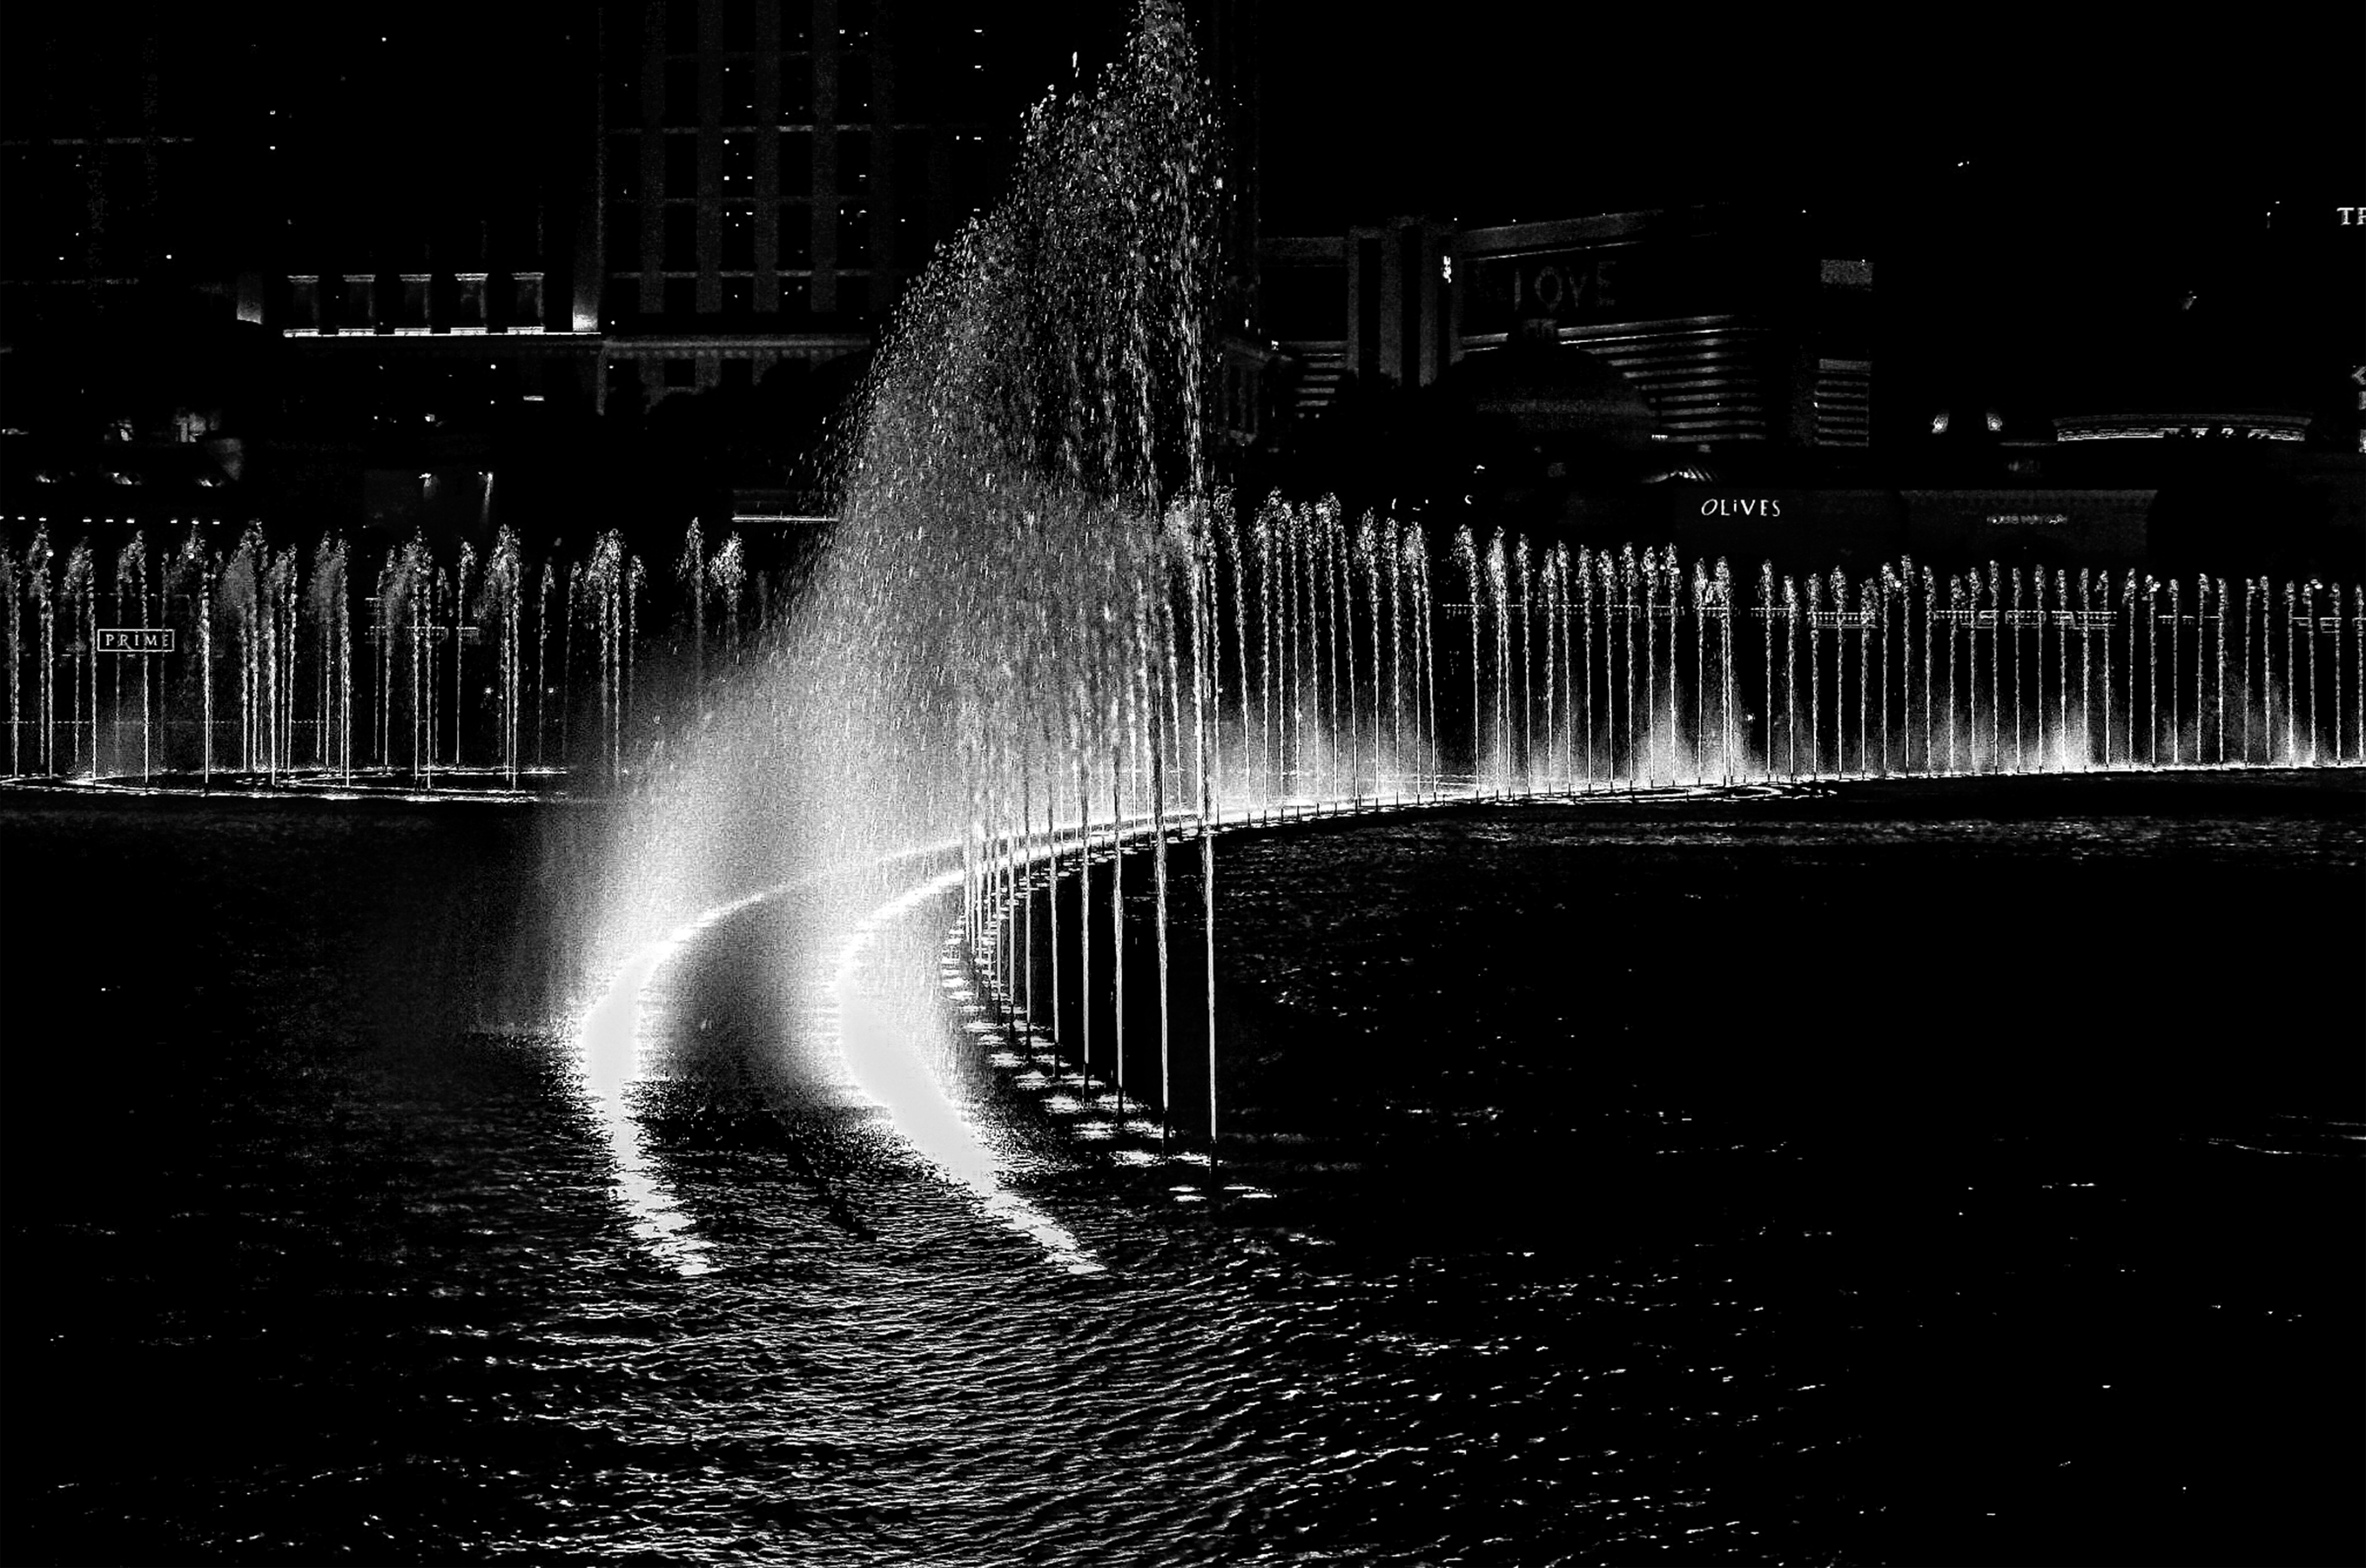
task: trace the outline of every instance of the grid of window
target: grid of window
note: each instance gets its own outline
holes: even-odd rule
[[[1008,138],[939,120],[962,95],[985,96],[967,28],[940,47],[898,51],[895,75],[938,125],[890,127],[881,88],[888,72],[874,0],[839,0],[830,9],[832,37],[817,42],[811,0],[658,0],[632,59],[613,59],[605,88],[610,129],[603,203],[605,263],[616,311],[629,317],[644,303],[667,316],[754,321],[760,308],[768,331],[854,322],[888,299],[891,276],[919,271],[965,210],[974,214],[999,184]],[[637,276],[652,262],[664,276]]]

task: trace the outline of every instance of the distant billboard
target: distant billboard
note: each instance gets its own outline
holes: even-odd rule
[[[1730,235],[1671,235],[1513,254],[1468,255],[1458,267],[1458,278],[1464,277],[1462,331],[1476,334],[1515,332],[1526,321],[1549,319],[1562,326],[1679,319],[1757,309],[1767,303],[1780,285],[1778,265]]]

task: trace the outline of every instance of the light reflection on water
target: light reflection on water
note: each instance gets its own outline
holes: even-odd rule
[[[719,905],[629,957],[597,1001],[584,1014],[576,1030],[575,1043],[594,1116],[615,1164],[617,1197],[631,1217],[635,1235],[685,1278],[704,1273],[710,1268],[707,1244],[687,1231],[691,1222],[656,1172],[629,1095],[641,1077],[641,1042],[648,987],[659,970],[706,931],[772,895],[760,893]]]
[[[170,1217],[99,1222],[137,1247],[28,1255],[62,1291],[117,1269],[122,1299],[170,1305],[138,1338],[109,1338],[106,1310],[62,1320],[43,1353],[92,1376],[162,1377],[159,1420],[229,1380],[264,1433],[199,1474],[189,1458],[113,1445],[44,1504],[89,1541],[163,1532],[119,1557],[328,1556],[947,1563],[1894,1561],[1947,1540],[1966,1558],[2123,1561],[2257,1541],[2259,1487],[2288,1474],[2295,1499],[2338,1496],[2344,1456],[2295,1407],[2343,1385],[2357,1302],[2324,1224],[2349,1221],[2359,1118],[2237,1115],[2244,1076],[2211,1080],[2228,1110],[2196,1138],[2150,1129],[2164,1102],[2134,1079],[2056,1125],[1980,1092],[2000,1069],[1880,1072],[1884,1093],[1763,1077],[1720,1099],[1687,1031],[1658,1028],[1682,908],[1716,916],[1813,980],[1802,1034],[1783,1010],[1742,1031],[1727,1072],[1842,1032],[1882,998],[1784,892],[1900,850],[1899,872],[1842,886],[1820,920],[1875,908],[1895,931],[1937,875],[1972,899],[1984,866],[2037,913],[1977,905],[2015,940],[1948,953],[2008,998],[2079,909],[2243,910],[2253,966],[2327,909],[2284,872],[2329,842],[2323,823],[1995,829],[1893,822],[1679,826],[1569,818],[1529,807],[1456,820],[1394,820],[1225,848],[1223,922],[1242,1134],[1215,1170],[1159,1156],[1151,1117],[1092,1139],[1116,1108],[1056,1077],[1036,1041],[972,1034],[961,998],[929,1013],[881,976],[907,968],[938,991],[940,908],[873,928],[864,983],[828,1003],[835,965],[787,891],[679,931],[607,993],[636,1014],[549,1038],[453,1033],[352,1060],[349,1008],[315,1009],[292,927],[223,969],[271,1008],[269,1027],[175,1049],[224,1071],[203,1165],[174,1168]],[[1044,1267],[1051,1246],[899,1134],[904,1117],[855,1093],[865,1072],[935,1093],[971,1171],[1055,1224],[1103,1273]],[[1617,868],[1610,948],[1581,964],[1549,920],[1583,865]],[[1533,1054],[1523,931],[1560,953],[1549,989],[1591,1006],[1575,1045]],[[225,875],[262,874],[284,857],[360,854],[312,823],[241,847]],[[2302,987],[2270,998],[2295,1034],[2338,1039],[2337,1006]],[[2111,880],[2073,882],[2019,844],[2090,843]],[[178,1235],[240,1284],[175,1271]],[[369,863],[342,883],[390,898],[402,871]],[[2186,1073],[2159,1037],[2143,1043],[2156,1077]],[[2276,1041],[2253,1039],[2243,1073],[2274,1065]],[[1759,881],[1717,869],[1760,850]],[[2011,1409],[2011,1445],[1977,1436]],[[2090,1089],[2050,1068],[2049,1096]]]

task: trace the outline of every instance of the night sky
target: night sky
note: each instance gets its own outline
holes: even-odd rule
[[[1422,210],[1471,223],[1718,200],[1774,199],[1883,213],[1905,205],[1942,217],[1990,192],[2090,220],[2095,240],[2117,233],[2165,243],[2189,233],[2198,208],[2216,222],[2282,201],[2293,214],[2366,199],[2366,7],[2327,6],[2198,22],[2156,8],[2009,5],[1920,7],[1430,8],[1419,28],[1350,6],[1268,6],[1263,103],[1268,215],[1285,223],[1329,227],[1359,216]]]

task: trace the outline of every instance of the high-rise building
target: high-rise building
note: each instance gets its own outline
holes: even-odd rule
[[[602,9],[598,323],[606,335],[602,400],[652,400],[670,389],[752,383],[778,367],[799,369],[864,348],[933,251],[993,200],[1010,165],[1022,111],[1086,65],[1068,6],[1027,9],[892,0],[612,0]]]

